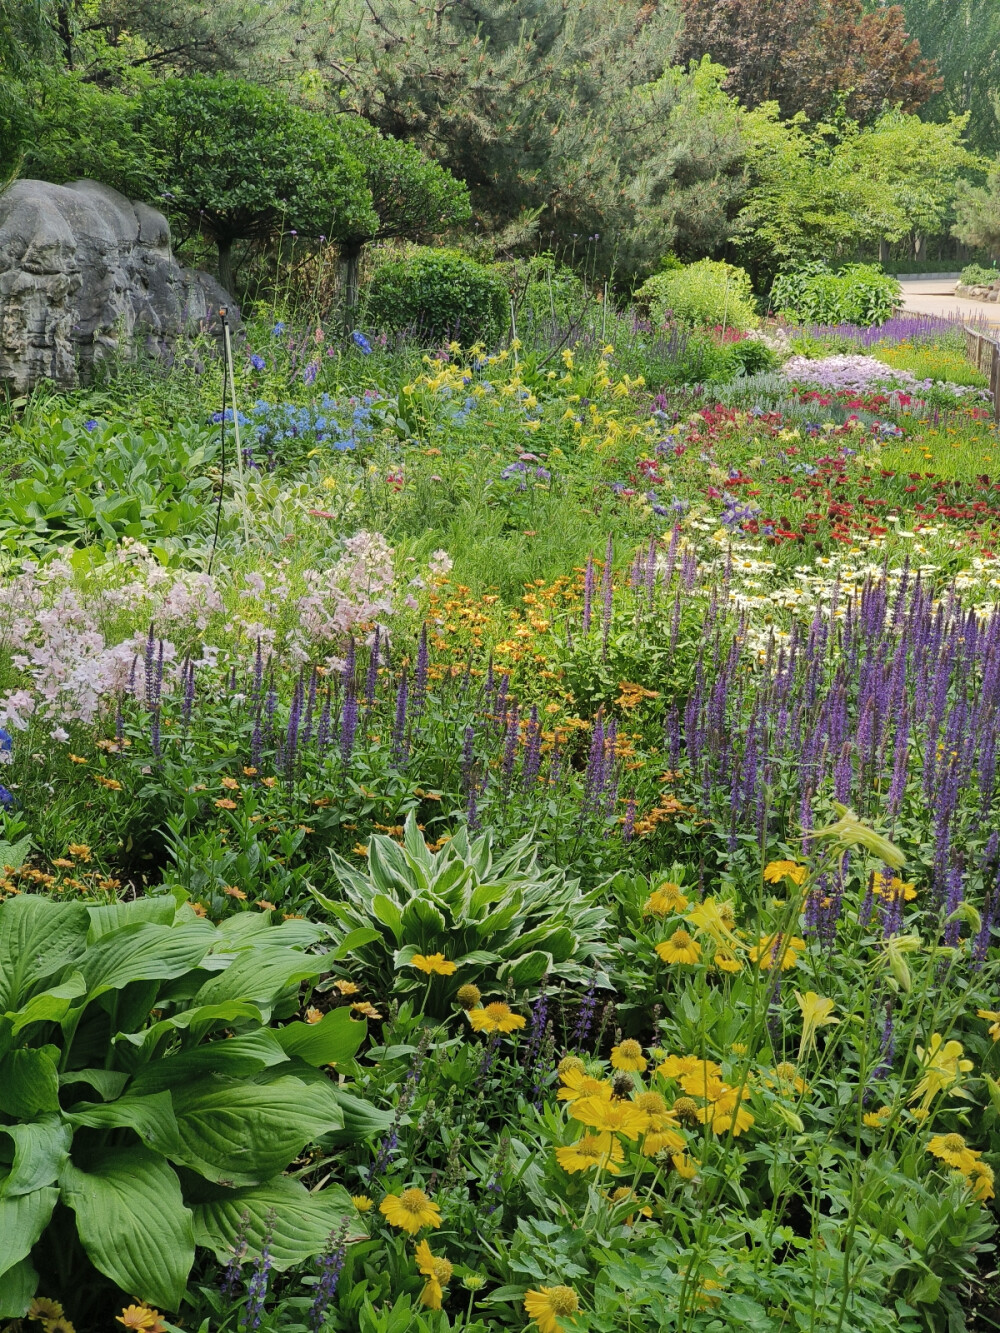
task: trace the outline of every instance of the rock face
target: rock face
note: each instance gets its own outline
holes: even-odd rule
[[[961,298],[996,303],[1000,298],[1000,281],[987,285],[979,285],[967,286],[960,284],[956,285],[955,295]]]
[[[171,255],[168,222],[162,213],[143,202],[134,203],[107,186],[85,179],[61,186],[33,180],[17,180],[0,197],[0,380],[21,394],[45,378],[66,389],[88,379],[97,363],[112,357],[132,359],[138,350],[170,361],[185,334],[219,332],[218,308],[225,305],[236,327],[240,313],[224,290],[206,273],[182,269]]]

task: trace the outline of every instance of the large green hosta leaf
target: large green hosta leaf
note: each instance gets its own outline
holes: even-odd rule
[[[12,1164],[9,1174],[0,1180],[0,1198],[28,1194],[56,1181],[66,1162],[72,1137],[71,1130],[58,1115],[52,1114],[35,1121],[0,1127],[0,1133],[7,1135],[14,1141],[14,1151]]]
[[[20,1318],[24,1316],[37,1289],[38,1275],[29,1259],[23,1259],[0,1276],[0,1319]]]
[[[177,1176],[163,1158],[143,1147],[105,1149],[89,1158],[86,1171],[69,1162],[60,1179],[62,1201],[75,1212],[79,1235],[90,1261],[125,1292],[160,1308],[175,1310],[179,1307],[194,1258],[194,1236],[191,1212],[184,1206]]]
[[[56,1188],[48,1187],[0,1199],[0,1274],[4,1274],[27,1257],[48,1223],[59,1194]]]
[[[215,931],[208,922],[197,921],[175,926],[140,923],[128,925],[101,936],[79,961],[79,969],[87,984],[89,997],[93,998],[111,989],[121,989],[137,980],[164,980],[177,977],[196,968],[215,943]]]
[[[89,918],[83,905],[58,903],[28,895],[22,895],[4,902],[0,918],[0,1012],[21,1008],[37,981],[53,975],[85,950]]]
[[[43,1113],[58,1111],[58,1070],[52,1055],[59,1055],[54,1047],[42,1049],[25,1048],[11,1051],[0,1060],[0,1111],[17,1119],[32,1119]]]
[[[348,1062],[355,1055],[366,1035],[367,1024],[351,1019],[349,1009],[343,1007],[327,1012],[318,1023],[312,1024],[296,1021],[275,1029],[275,1037],[289,1057],[295,1057],[315,1066]]]
[[[348,1222],[348,1239],[361,1239],[365,1234],[347,1192],[337,1185],[312,1194],[299,1182],[282,1176],[259,1186],[241,1189],[213,1191],[194,1207],[195,1236],[198,1245],[210,1248],[221,1263],[230,1259],[238,1233],[246,1238],[250,1254],[259,1254],[266,1234],[274,1266],[281,1271],[306,1260],[321,1252],[329,1236]]]
[[[218,1078],[186,1084],[173,1090],[172,1098],[182,1146],[177,1159],[218,1184],[257,1185],[280,1173],[311,1141],[326,1132],[343,1128],[343,1110],[327,1081],[307,1082],[286,1075],[263,1084]]]

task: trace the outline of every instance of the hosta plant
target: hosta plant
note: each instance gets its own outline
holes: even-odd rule
[[[380,1128],[378,1113],[333,1084],[324,1066],[349,1068],[366,1029],[340,1008],[311,1025],[291,1018],[300,1008],[300,987],[317,982],[327,968],[324,954],[310,951],[322,932],[301,919],[272,924],[266,914],[243,913],[217,927],[168,894],[124,904],[89,906],[22,895],[0,903],[0,1318],[22,1316],[37,1289],[60,1299],[79,1318],[105,1278],[126,1293],[171,1311],[179,1307],[198,1246],[228,1260],[241,1224],[251,1256],[269,1230],[272,1264],[280,1270],[315,1255],[352,1210],[340,1187],[312,1193],[282,1172],[314,1141],[328,1135],[335,1141]]]
[[[546,975],[585,984],[606,958],[607,913],[598,903],[600,889],[583,892],[578,881],[557,868],[540,868],[528,835],[503,853],[495,853],[489,832],[471,841],[462,828],[436,853],[429,851],[412,813],[407,819],[402,845],[383,835],[373,835],[368,845],[367,873],[334,854],[334,867],[345,897],[341,903],[314,891],[315,899],[334,917],[331,932],[342,948],[351,948],[359,961],[381,971],[383,986],[400,992],[422,989],[427,979],[412,960],[440,953],[456,969],[448,975],[437,975],[428,1011],[443,1012],[462,985],[486,979],[489,985],[534,986]]]

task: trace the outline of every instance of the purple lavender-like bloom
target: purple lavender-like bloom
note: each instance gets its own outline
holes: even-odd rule
[[[255,1260],[247,1289],[242,1324],[248,1333],[255,1333],[259,1327],[264,1313],[265,1304],[269,1288],[272,1259],[270,1248],[275,1218],[273,1211],[268,1215],[260,1256]]]
[[[893,1002],[891,998],[887,998],[885,1002],[885,1010],[880,1043],[879,1062],[872,1072],[873,1080],[881,1079],[888,1076],[891,1072],[894,1060],[895,1050],[895,1038],[893,1014]]]
[[[257,637],[251,691],[251,697],[255,703],[260,699],[263,679],[263,672],[264,668],[261,639]]]
[[[589,1038],[597,1007],[597,974],[594,970],[580,1006],[577,1020],[570,1038],[571,1047],[576,1050],[583,1049]]]
[[[294,767],[296,759],[304,691],[301,674],[297,681],[292,700],[285,738],[284,755],[285,770],[290,773]]]
[[[324,1251],[318,1260],[319,1276],[314,1300],[309,1312],[309,1324],[314,1333],[319,1333],[324,1323],[326,1313],[334,1299],[346,1256],[348,1224],[346,1220],[335,1233],[331,1233]]]
[[[304,719],[302,724],[301,741],[303,745],[308,744],[312,737],[312,730],[317,691],[318,675],[317,669],[314,665],[310,674],[310,680]]]
[[[944,912],[946,919],[954,914],[961,905],[963,900],[963,888],[964,874],[961,866],[957,865],[952,867],[948,874],[947,881],[947,893]],[[957,945],[960,937],[961,925],[960,920],[948,921],[945,927],[944,938],[945,944],[952,947]]]
[[[327,688],[317,730],[316,741],[317,749],[322,753],[330,742],[331,736],[331,692]]]
[[[607,651],[613,616],[613,538],[609,535],[602,578],[602,660],[606,659]]]
[[[427,627],[426,622],[422,626],[413,680],[413,695],[412,699],[415,715],[419,715],[422,710],[426,695],[429,665],[429,653]]]
[[[523,1056],[523,1068],[529,1073],[534,1067],[540,1053],[548,1020],[548,997],[544,977],[540,986],[538,997],[532,1007],[530,1024]]]
[[[264,742],[260,708],[255,713],[251,742],[249,766],[259,771],[262,763]]]
[[[340,735],[340,751],[342,763],[346,769],[350,762],[353,751],[358,723],[359,713],[359,705],[355,693],[351,689],[346,698],[342,709]]]
[[[504,791],[508,791],[511,783],[516,756],[519,737],[519,707],[515,704],[508,716],[506,734],[501,769]]]
[[[391,752],[393,760],[397,766],[402,767],[405,763],[407,755],[406,728],[409,690],[407,668],[404,664],[397,691],[395,715],[391,741]]]
[[[235,1296],[240,1276],[240,1267],[247,1251],[246,1231],[251,1217],[245,1209],[241,1217],[231,1250],[231,1257],[224,1268],[220,1288],[222,1296],[227,1299],[231,1299]]]

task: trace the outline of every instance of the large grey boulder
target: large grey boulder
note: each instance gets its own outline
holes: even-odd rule
[[[61,186],[35,180],[17,180],[0,195],[0,380],[21,394],[45,378],[66,389],[88,379],[97,363],[112,357],[131,359],[139,351],[171,360],[181,338],[200,330],[217,334],[219,306],[227,306],[237,327],[240,313],[222,287],[206,273],[182,269],[171,255],[169,229],[165,215],[146,203],[133,203],[112,188],[85,179]]]

